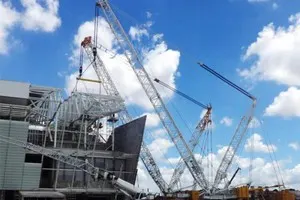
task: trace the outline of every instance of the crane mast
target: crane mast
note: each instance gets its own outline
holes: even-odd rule
[[[85,51],[89,59],[92,63],[94,69],[99,80],[101,80],[102,85],[107,94],[110,95],[120,96],[120,95],[107,70],[102,60],[99,56],[99,55],[93,53],[93,46],[91,38],[90,36],[85,38],[81,44]],[[145,167],[149,174],[156,184],[161,191],[162,192],[166,192],[168,187],[167,184],[163,178],[158,166],[157,165],[150,151],[147,146],[143,140],[141,147],[140,153],[140,157]],[[131,121],[133,119],[130,115],[127,109],[125,108],[119,115],[120,119],[123,123],[127,123]]]
[[[227,174],[227,172],[229,168],[232,163],[234,157],[239,148],[240,145],[245,135],[249,125],[253,117],[254,112],[256,104],[256,98],[248,92],[246,91],[215,71],[203,63],[198,63],[200,66],[210,73],[217,77],[224,82],[235,89],[251,99],[252,100],[252,104],[249,112],[247,115],[243,116],[236,130],[220,164],[216,173],[215,179],[213,185],[211,189],[211,193],[215,193],[219,184],[220,184],[221,180],[225,178]],[[227,186],[226,184],[225,187]]]
[[[200,138],[202,134],[206,129],[209,123],[211,123],[211,107],[208,107],[208,108],[204,116],[199,122],[196,127],[196,128],[193,133],[191,138],[189,141],[189,146],[192,152],[195,148],[198,144],[200,140]],[[172,190],[179,181],[186,168],[186,166],[183,160],[181,159],[180,159],[175,168],[169,184],[169,190]]]
[[[189,96],[165,83],[159,79],[155,78],[154,81],[167,88],[175,92],[181,96],[192,102],[197,105],[207,110],[205,114],[199,122],[196,127],[189,142],[189,146],[192,152],[198,144],[200,140],[201,134],[202,136],[203,131],[205,131],[207,127],[211,122],[211,112],[212,108],[211,105],[205,105],[202,103]],[[175,168],[172,176],[170,181],[168,191],[172,191],[175,186],[179,181],[186,167],[185,162],[181,159],[180,159]]]
[[[226,177],[227,172],[240,145],[245,135],[248,128],[249,124],[251,121],[254,113],[256,102],[254,101],[251,107],[249,114],[245,116],[243,116],[239,124],[231,141],[224,155],[217,171],[212,189],[213,192],[215,192],[222,179]]]
[[[150,78],[143,66],[142,62],[133,46],[129,40],[119,21],[112,10],[107,0],[99,0],[96,5],[101,8],[106,19],[111,29],[119,43],[126,57],[137,77],[150,101],[152,104],[162,123],[176,147],[181,157],[184,161],[189,170],[193,177],[202,188],[207,191],[208,189],[208,182],[205,177],[204,173],[202,169],[197,162],[191,150],[190,150],[181,133],[163,102],[161,97],[157,91]]]

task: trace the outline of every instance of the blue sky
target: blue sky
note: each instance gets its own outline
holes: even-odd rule
[[[299,122],[300,106],[296,103],[300,98],[299,83],[296,78],[300,76],[299,70],[298,59],[294,54],[300,53],[299,42],[300,16],[295,15],[300,11],[300,0],[271,0],[259,1],[236,0],[166,1],[129,1],[111,0],[112,6],[124,27],[129,33],[130,27],[135,27],[140,31],[145,28],[146,33],[140,35],[139,39],[131,37],[135,45],[140,49],[145,51],[144,57],[154,58],[157,68],[153,67],[154,74],[159,72],[159,62],[167,62],[149,56],[151,51],[161,47],[163,53],[168,52],[166,59],[170,59],[170,63],[165,65],[172,73],[161,75],[177,88],[204,103],[211,103],[213,107],[213,117],[214,123],[213,134],[214,152],[218,151],[220,147],[228,145],[240,118],[250,107],[251,101],[206,72],[197,65],[196,61],[202,61],[234,82],[247,89],[258,98],[258,102],[255,117],[263,121],[263,125],[249,132],[258,133],[262,138],[263,147],[259,146],[255,156],[269,163],[269,157],[267,153],[261,152],[266,145],[265,138],[268,136],[275,147],[278,160],[290,160],[282,167],[289,176],[300,174],[296,167],[300,162],[298,155],[300,146]],[[65,88],[72,88],[72,80],[77,72],[77,66],[69,59],[73,56],[76,62],[76,52],[79,44],[75,37],[90,32],[86,29],[80,32],[80,27],[91,27],[87,22],[93,20],[94,14],[94,1],[58,1],[53,0],[35,1],[24,0],[20,1],[0,1],[0,34],[0,74],[0,79],[23,81],[34,84]],[[187,141],[190,135],[171,105],[173,102],[192,130],[200,117],[201,109],[174,94],[166,94],[165,99]],[[139,97],[133,97],[128,105],[133,114],[133,107],[138,114],[154,112],[136,102]],[[173,158],[179,157],[174,147],[162,147],[168,157]],[[275,106],[269,110],[269,116],[264,116],[266,108],[272,104],[275,97],[279,98]],[[152,36],[163,33],[163,38],[158,42],[152,42]],[[221,124],[220,121],[225,117],[231,119],[233,124]],[[240,156],[244,158],[250,158],[242,145]],[[101,41],[108,42],[107,36],[100,31],[99,36]],[[164,170],[171,169],[169,165],[162,161],[158,161]],[[149,127],[153,132],[162,128],[154,122],[153,126]],[[257,34],[268,32],[273,32],[273,37]],[[139,88],[134,92],[130,91],[124,94],[139,94]],[[152,145],[156,138],[151,140],[147,137],[148,143]],[[272,22],[274,28],[265,29]],[[290,178],[291,184],[299,184]],[[152,25],[147,27],[146,23],[151,21]],[[250,70],[251,66],[256,66],[255,70]],[[166,49],[159,45],[165,43]],[[242,59],[248,53],[248,59]],[[36,14],[32,19],[32,11]],[[151,17],[147,16],[147,12],[151,13]],[[34,17],[41,15],[38,20]],[[46,5],[53,5],[52,9]],[[175,81],[169,79],[173,77]]]

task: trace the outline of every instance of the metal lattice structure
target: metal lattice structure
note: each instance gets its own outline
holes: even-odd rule
[[[119,97],[115,96],[102,95],[79,92],[73,92],[69,98],[61,104],[59,111],[58,119],[60,123],[64,123],[63,121],[70,123],[77,121],[83,115],[90,116],[88,117],[92,119],[97,118],[101,118],[105,116],[109,116],[115,113],[119,112],[124,109],[125,105],[123,100]]]
[[[93,52],[93,45],[91,41],[91,37],[86,37],[84,41],[82,43],[83,48],[84,48],[87,55],[92,64],[97,76],[102,83],[102,85],[106,93],[110,95],[114,95],[120,97],[120,95],[107,70],[103,62],[99,56],[94,57]],[[163,178],[158,166],[157,165],[150,151],[145,143],[146,142],[143,142],[141,148],[140,157],[149,174],[162,192],[166,192],[168,187],[167,184]],[[131,121],[133,119],[125,108],[121,113],[119,113],[120,118],[123,123],[127,123]]]
[[[175,145],[181,157],[184,161],[189,170],[193,177],[197,182],[204,190],[208,190],[208,182],[205,177],[203,170],[199,165],[196,160],[194,156],[192,151],[190,150],[181,133],[163,102],[161,97],[157,91],[144,67],[143,66],[142,62],[133,46],[129,40],[118,19],[112,10],[107,0],[101,0],[96,3],[102,10],[103,13],[122,50],[127,59],[136,75],[144,90],[160,119],[163,125],[167,131],[171,139]]]
[[[140,192],[140,190],[132,185],[110,173],[104,170],[99,168],[92,165],[86,160],[79,159],[76,157],[71,156],[73,155],[67,155],[57,150],[53,150],[29,143],[17,140],[17,139],[9,137],[0,136],[0,141],[15,145],[48,157],[53,159],[64,163],[75,167],[80,170],[90,175],[96,180],[101,179],[105,179],[109,181],[118,189],[130,197],[133,197],[129,194],[131,193],[134,195]]]
[[[198,64],[207,71],[221,80],[253,101],[249,112],[247,115],[243,116],[240,122],[224,155],[216,173],[215,179],[214,181],[210,193],[215,194],[218,189],[218,186],[223,179],[226,178],[228,170],[233,160],[234,156],[235,156],[246,133],[249,125],[253,117],[256,105],[256,97],[255,97],[251,94],[245,90],[229,80],[203,63],[198,62]],[[225,186],[226,188],[226,183]]]
[[[229,145],[224,155],[216,173],[215,179],[212,188],[212,193],[215,193],[221,181],[225,178],[226,178],[228,170],[232,162],[235,155],[238,150],[241,143],[247,131],[250,122],[251,122],[253,115],[256,103],[256,101],[254,101],[252,105],[251,109],[248,115],[242,117],[242,118]]]
[[[196,127],[196,128],[193,133],[191,138],[189,141],[189,146],[192,152],[195,148],[198,144],[200,140],[200,138],[202,134],[206,129],[207,127],[211,122],[211,107],[209,107],[207,111],[203,117],[199,122]],[[180,180],[181,177],[183,173],[186,168],[186,166],[183,160],[181,158],[175,168],[169,184],[169,190],[173,190],[173,189],[177,184]]]
[[[0,189],[29,190],[39,190],[43,188],[64,192],[71,189],[74,195],[82,190],[92,191],[98,194],[114,194],[118,191],[130,196],[140,191],[134,185],[137,169],[136,170],[145,121],[145,116],[120,126],[113,126],[118,123],[112,118],[124,109],[124,101],[120,96],[95,94],[73,91],[66,99],[62,99],[61,89],[33,86],[28,83],[22,83],[10,81],[0,81],[0,130],[0,157],[5,158],[1,164]],[[12,173],[12,164],[18,171],[14,177],[7,177],[1,175],[5,172]],[[134,137],[131,141],[123,141],[127,134]],[[130,127],[137,126],[137,130],[132,131]],[[104,135],[108,136],[106,140],[100,140]],[[105,128],[112,125],[112,129]]]
[[[61,102],[61,90],[54,88],[37,86],[33,85],[25,84],[27,87],[21,89],[28,90],[28,100],[24,101],[25,100],[20,100],[12,104],[8,102],[6,103],[0,103],[0,117],[4,118],[21,119],[28,121],[32,124],[41,125],[45,125],[50,122],[55,112],[59,106]]]

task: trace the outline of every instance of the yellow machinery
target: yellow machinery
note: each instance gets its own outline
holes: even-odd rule
[[[278,191],[278,192],[274,194],[274,198],[275,196],[274,200],[295,200],[295,194],[288,190],[281,190],[283,191]]]
[[[255,187],[248,188],[250,187],[246,186],[239,187],[235,189],[236,195],[238,200],[260,199],[265,200],[295,200],[296,198],[294,193],[288,190],[284,190],[276,191],[278,190],[272,191],[270,191],[269,188],[275,187],[279,187],[279,185],[275,185],[277,186],[264,187],[260,187],[254,188]]]
[[[248,186],[244,186],[236,188],[236,195],[238,200],[248,200],[249,198],[249,190]]]
[[[193,191],[188,191],[188,192],[190,195],[189,200],[199,200],[200,191],[192,190]]]

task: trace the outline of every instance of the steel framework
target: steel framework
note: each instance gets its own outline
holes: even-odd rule
[[[82,43],[82,47],[84,48],[87,55],[92,64],[97,76],[102,83],[102,85],[107,94],[112,95],[116,95],[114,96],[120,97],[120,95],[106,68],[102,60],[99,56],[99,55],[94,56],[93,51],[94,46],[93,45],[91,39],[91,37],[86,37]],[[150,151],[145,143],[146,142],[142,142],[141,148],[140,157],[146,169],[154,181],[162,192],[166,192],[168,187],[168,186],[164,179],[163,178],[158,166],[157,165]],[[121,112],[119,113],[121,121],[124,123],[128,123],[129,122],[133,119],[130,115],[127,109],[126,108]]]
[[[195,148],[198,144],[200,140],[201,134],[202,136],[203,131],[205,131],[207,127],[211,122],[211,107],[208,107],[208,109],[204,116],[203,117],[199,122],[196,127],[196,128],[193,133],[191,138],[189,141],[189,146],[192,152]],[[186,168],[186,166],[183,160],[181,159],[180,159],[175,168],[169,184],[169,190],[173,190],[173,189],[178,182],[179,182],[181,177],[183,173]]]
[[[208,182],[205,177],[203,170],[199,165],[196,160],[191,150],[190,150],[181,133],[163,102],[161,97],[157,91],[144,67],[143,66],[142,62],[133,46],[129,40],[118,19],[112,10],[107,0],[100,0],[96,3],[101,9],[111,29],[115,36],[118,41],[121,48],[137,77],[154,108],[160,119],[163,125],[167,131],[170,137],[193,177],[202,188],[207,191],[208,189]]]

